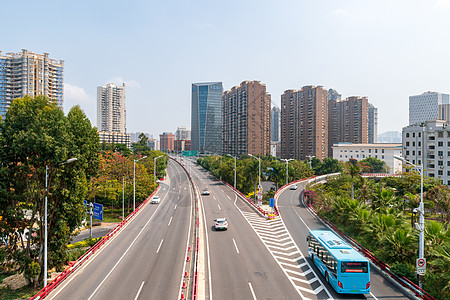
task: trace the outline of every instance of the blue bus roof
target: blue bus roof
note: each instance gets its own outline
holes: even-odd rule
[[[331,231],[325,230],[311,230],[310,233],[313,236],[318,240],[319,240],[336,259],[342,261],[369,261],[365,257],[355,250],[344,241],[341,238]]]

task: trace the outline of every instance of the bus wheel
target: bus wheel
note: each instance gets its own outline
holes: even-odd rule
[[[329,283],[329,275],[327,271],[325,274],[325,276],[326,282]]]
[[[314,253],[311,257],[312,262],[314,265]]]

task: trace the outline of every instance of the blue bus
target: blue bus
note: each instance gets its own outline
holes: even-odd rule
[[[326,230],[311,230],[307,238],[308,246],[308,252],[309,256],[325,278],[328,283],[339,293],[352,294],[366,294],[370,293],[370,275],[369,262],[365,257],[355,250],[333,232]]]

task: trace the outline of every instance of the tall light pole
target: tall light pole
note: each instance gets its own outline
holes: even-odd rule
[[[134,165],[133,182],[133,212],[135,209],[135,168],[136,162],[137,162],[143,159],[147,158],[147,156],[145,156],[139,159],[135,160],[134,161]]]
[[[229,154],[224,154],[233,158],[234,158],[234,189],[236,189],[236,157]]]
[[[44,281],[44,288],[47,284],[47,273],[48,263],[47,256],[48,248],[47,250],[48,240],[48,227],[47,223],[48,207],[47,194],[48,196],[48,165],[46,165],[45,174],[45,209],[44,216],[45,214],[44,229]],[[77,158],[71,158],[66,161],[60,164],[61,165],[62,165],[73,162],[77,160]]]
[[[286,162],[286,184],[288,184],[288,162],[293,160],[295,159],[281,159],[281,160]]]
[[[419,231],[419,259],[424,259],[424,232],[425,226],[424,215],[423,192],[423,162],[422,160],[422,164],[418,165],[414,164],[402,157],[393,155],[395,156],[393,157],[402,161],[406,164],[409,164],[414,167],[414,169],[418,172],[420,172],[421,180],[421,191],[420,202],[418,210],[419,215],[420,214],[419,221],[419,225],[418,227],[416,222],[416,227]],[[422,288],[422,283],[419,275],[419,287]]]
[[[154,160],[154,179],[156,183],[156,160],[159,158],[163,157],[165,155],[160,155],[162,156],[155,157]]]
[[[314,156],[305,156],[309,158],[310,165],[310,169],[312,169],[312,158],[316,157]]]

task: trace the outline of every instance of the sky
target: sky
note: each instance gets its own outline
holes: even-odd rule
[[[408,97],[428,91],[450,93],[450,0],[262,0],[120,1],[113,0],[39,1],[7,1],[1,5],[3,28],[0,41],[0,51],[19,53],[23,48],[36,53],[49,53],[51,58],[64,60],[64,109],[66,113],[75,105],[80,105],[95,127],[97,123],[96,94],[97,86],[113,83],[126,83],[127,132],[147,132],[157,139],[162,132],[175,132],[178,126],[191,127],[191,83],[221,81],[226,91],[246,80],[257,80],[265,84],[274,104],[280,106],[280,96],[287,89],[299,89],[307,84],[336,89],[345,98],[351,96],[366,96],[378,110],[378,132],[399,131],[408,124]]]

